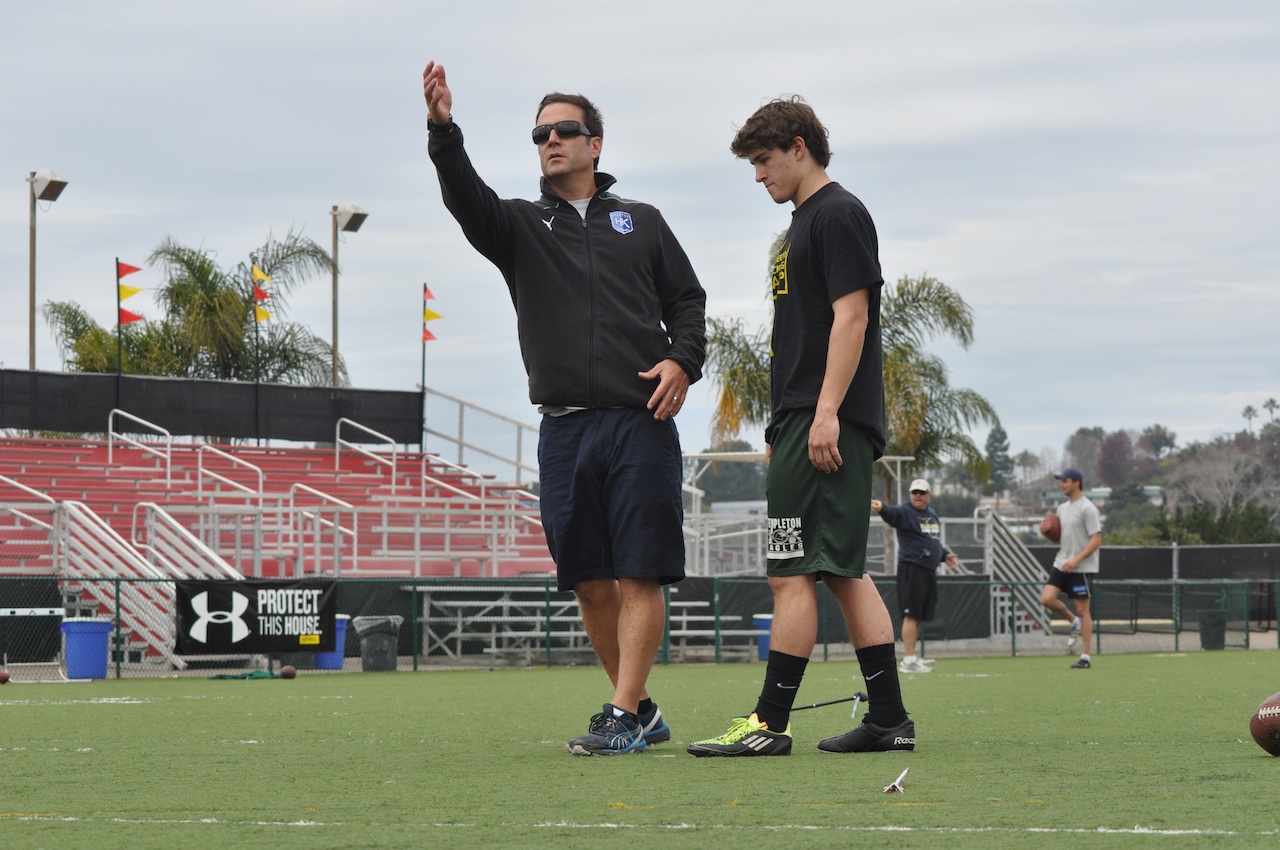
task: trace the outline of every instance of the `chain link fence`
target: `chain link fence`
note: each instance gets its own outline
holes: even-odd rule
[[[0,661],[13,682],[98,678],[243,676],[288,664],[307,671],[422,670],[467,667],[596,665],[573,594],[558,593],[552,579],[470,580],[432,579],[337,580],[338,611],[351,619],[341,646],[332,654],[181,656],[174,652],[177,623],[172,579],[0,577]],[[1095,582],[1096,653],[1164,652],[1276,647],[1275,581],[1100,581]],[[658,658],[659,663],[747,661],[765,658],[772,600],[767,582],[759,578],[691,578],[665,589],[668,621]],[[1058,620],[1048,632],[1016,610],[1014,587],[979,576],[940,580],[938,617],[922,625],[921,640],[935,656],[1067,653],[1066,623]],[[817,658],[853,657],[840,609],[830,594],[821,593]],[[896,612],[896,587],[891,580],[877,582],[891,612]],[[1270,603],[1261,616],[1254,603],[1261,595]]]

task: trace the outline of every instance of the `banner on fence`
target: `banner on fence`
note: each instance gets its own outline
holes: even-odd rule
[[[335,652],[336,582],[320,580],[274,581],[243,581],[209,580],[176,582],[177,604],[176,653],[180,655],[262,653]]]

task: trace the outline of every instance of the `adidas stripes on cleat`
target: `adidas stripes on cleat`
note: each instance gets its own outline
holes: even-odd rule
[[[640,753],[645,751],[646,744],[641,725],[634,715],[626,715],[610,704],[605,704],[602,711],[591,718],[588,733],[571,740],[565,747],[573,754],[583,756]]]
[[[820,751],[831,753],[914,751],[915,746],[915,731],[914,722],[908,718],[895,727],[883,727],[871,722],[868,715],[863,720],[862,724],[844,735],[828,738],[817,744]]]
[[[748,717],[735,718],[726,734],[717,738],[692,743],[687,749],[690,754],[700,757],[710,756],[725,757],[748,756],[775,756],[790,755],[792,743],[790,726],[782,733],[773,732],[753,713]]]

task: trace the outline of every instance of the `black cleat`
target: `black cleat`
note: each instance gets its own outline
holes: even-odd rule
[[[819,751],[834,753],[871,752],[892,752],[913,751],[915,747],[915,731],[914,722],[908,718],[895,727],[883,727],[870,722],[868,714],[861,725],[842,735],[825,739],[818,744]]]
[[[698,757],[786,756],[791,753],[792,739],[789,726],[783,733],[772,732],[753,712],[750,716],[735,718],[727,732],[718,738],[695,742],[687,747],[687,752]]]

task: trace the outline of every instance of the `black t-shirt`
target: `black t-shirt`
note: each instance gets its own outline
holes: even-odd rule
[[[792,410],[816,408],[826,370],[827,354],[834,313],[831,304],[842,296],[863,289],[869,290],[868,322],[859,366],[837,414],[840,419],[861,427],[871,439],[878,458],[886,445],[880,319],[882,277],[878,256],[878,242],[873,221],[862,202],[835,182],[825,185],[796,209],[783,246],[773,263],[772,282],[774,305],[771,370],[773,415],[765,436],[768,440],[780,415]]]

